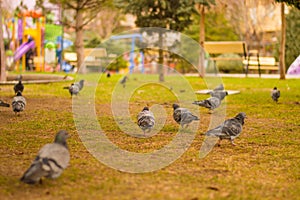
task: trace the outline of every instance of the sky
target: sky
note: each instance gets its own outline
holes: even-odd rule
[[[27,5],[28,9],[30,10],[34,8],[35,4],[35,0],[23,0],[24,4]],[[10,2],[14,8],[18,5],[20,4],[21,0],[12,0],[14,1],[10,1]]]

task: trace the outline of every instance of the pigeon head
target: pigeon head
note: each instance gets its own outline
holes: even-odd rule
[[[70,135],[66,132],[68,131],[63,130],[60,130],[56,135],[55,140],[54,142],[62,145],[66,147],[67,147],[67,145],[66,141],[69,136]]]
[[[23,75],[19,75],[13,80],[17,80],[21,81],[23,77],[21,76]]]
[[[149,108],[148,107],[144,107],[143,110],[144,112],[145,110],[149,111]]]
[[[246,119],[246,114],[243,112],[239,113],[234,117],[242,123],[243,126],[244,122],[245,117]]]
[[[178,104],[173,104],[173,108],[174,110],[180,107]]]
[[[22,96],[22,92],[20,91],[18,91],[16,95],[17,96]]]

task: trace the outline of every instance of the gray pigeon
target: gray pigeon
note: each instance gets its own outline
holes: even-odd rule
[[[193,115],[187,108],[179,108],[181,107],[177,104],[173,104],[173,110],[174,108],[173,115],[173,119],[179,124],[180,124],[183,128],[185,124],[186,126],[187,127],[192,121],[196,120],[200,120],[197,116]]]
[[[246,114],[242,112],[241,112],[233,118],[225,120],[222,124],[213,129],[210,130],[205,133],[206,136],[210,136],[219,137],[219,146],[222,139],[227,139],[231,141],[232,145],[235,145],[234,140],[235,138],[239,136],[242,131],[242,127],[244,124],[244,119],[246,118]]]
[[[222,101],[228,94],[228,92],[226,91],[216,90],[218,91],[211,91],[210,93],[211,97],[216,97],[220,99]]]
[[[272,99],[277,103],[280,96],[280,91],[276,88],[278,87],[274,87],[271,94]]]
[[[10,107],[10,105],[9,104],[4,102],[1,100],[0,101],[0,106],[5,107]]]
[[[24,86],[21,79],[20,79],[17,84],[14,85],[14,89],[15,95],[18,91],[23,92],[24,88]]]
[[[12,108],[15,113],[15,114],[21,112],[25,109],[26,103],[26,99],[23,97],[21,92],[19,90],[14,98],[13,97],[12,104]]]
[[[207,108],[211,110],[213,110],[221,105],[221,100],[219,98],[215,97],[212,97],[208,98],[204,100],[198,101],[194,101],[193,104],[203,107]]]
[[[43,146],[38,153],[35,159],[20,180],[25,183],[30,184],[34,184],[40,182],[42,177],[51,178],[53,179],[59,177],[63,171],[68,165],[70,160],[70,156],[67,145],[66,140],[69,136],[65,130],[60,130],[56,135],[54,143],[50,143]]]
[[[145,136],[145,132],[148,131],[149,133],[154,126],[155,124],[155,119],[153,114],[149,109],[148,107],[144,107],[142,111],[138,114],[137,119],[138,117],[138,125],[143,131]]]
[[[128,77],[126,76],[124,76],[120,82],[121,85],[122,83],[123,87],[124,88],[125,88],[127,80],[128,80]]]
[[[72,95],[70,96],[75,95],[77,95],[82,89],[84,85],[84,80],[80,80],[79,82],[72,83],[71,86],[67,87],[64,87],[64,89],[68,89],[70,94]]]

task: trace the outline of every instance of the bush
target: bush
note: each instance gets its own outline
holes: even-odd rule
[[[113,61],[113,62],[108,65],[107,70],[118,71],[121,69],[123,69],[128,67],[128,61],[123,58],[123,56],[119,56],[118,58]]]
[[[219,60],[221,61],[217,61],[216,64],[219,71],[219,72],[226,73],[243,73],[243,65],[242,61],[238,60]],[[240,58],[240,56],[236,54],[223,54],[217,57],[228,58]],[[214,66],[213,61],[210,61],[208,64],[207,70],[205,70],[209,73],[213,73],[214,71]]]

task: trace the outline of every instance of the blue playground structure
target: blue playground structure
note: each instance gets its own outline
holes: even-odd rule
[[[135,42],[136,38],[138,38],[141,42],[143,41],[142,36],[141,34],[124,34],[126,35],[121,35],[113,36],[109,39],[117,40],[122,39],[130,39],[131,37],[131,47],[129,63],[130,61],[129,71],[131,75],[133,73],[134,65],[135,67],[134,58]],[[141,57],[142,63],[141,73],[144,73],[144,56],[143,52],[139,52],[141,53]]]

